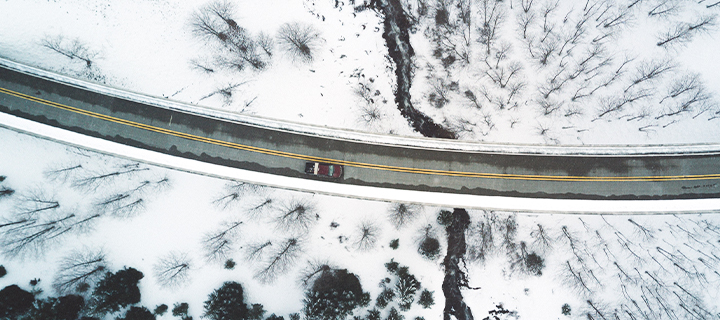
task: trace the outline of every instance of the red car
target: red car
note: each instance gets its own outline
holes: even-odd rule
[[[305,173],[317,176],[333,178],[341,178],[343,171],[343,167],[340,165],[331,164],[314,162],[306,162]]]

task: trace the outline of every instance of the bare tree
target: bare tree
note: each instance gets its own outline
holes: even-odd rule
[[[5,186],[1,186],[3,187],[0,187],[0,198],[11,196],[16,191],[13,189]]]
[[[71,184],[72,187],[88,191],[93,191],[98,189],[102,186],[106,186],[121,177],[132,177],[141,172],[151,170],[147,167],[142,166],[138,163],[123,163],[116,166],[110,170],[106,170],[98,172],[91,170],[83,170],[82,173],[75,176]]]
[[[465,258],[469,261],[477,261],[484,262],[495,250],[494,225],[496,224],[497,216],[493,211],[484,213],[482,220],[477,223],[471,225],[466,231],[467,253]]]
[[[95,283],[101,279],[107,271],[108,267],[105,254],[102,250],[96,250],[84,249],[80,250],[72,251],[69,255],[61,259],[59,263],[59,267],[52,285],[58,294],[62,295],[74,292],[82,293],[93,287]]]
[[[652,8],[648,12],[648,16],[654,16],[658,17],[663,16],[667,16],[676,13],[680,7],[680,2],[676,0],[661,0],[656,2]]]
[[[391,222],[398,229],[415,219],[418,215],[422,212],[423,208],[421,205],[408,203],[394,203],[389,206],[388,210],[389,218]]]
[[[295,198],[286,202],[281,206],[280,211],[275,219],[277,228],[286,231],[295,231],[306,232],[313,224],[319,216],[314,202],[306,198]]]
[[[360,250],[368,250],[374,248],[377,242],[379,234],[380,229],[373,222],[369,221],[363,221],[357,229],[354,242],[355,247]]]
[[[587,277],[583,272],[576,267],[572,266],[568,260],[563,266],[562,272],[564,277],[563,281],[565,284],[581,293],[588,295],[593,292],[588,285],[586,277]]]
[[[191,24],[195,35],[209,43],[219,46],[219,52],[216,60],[218,65],[241,71],[248,66],[256,70],[263,70],[267,65],[272,51],[266,36],[261,36],[259,41],[255,39],[233,19],[232,15],[235,10],[234,4],[228,1],[216,0],[195,11],[191,17]]]
[[[542,252],[546,252],[552,249],[553,245],[553,236],[549,235],[547,230],[542,225],[538,223],[533,229],[530,234],[533,239],[533,243],[535,247]]]
[[[302,253],[303,251],[300,239],[292,237],[283,241],[281,245],[274,251],[272,253],[266,261],[264,267],[255,273],[255,278],[263,282],[268,283],[273,282],[276,277],[286,272]]]
[[[623,91],[626,93],[632,88],[637,85],[647,82],[657,80],[662,76],[663,76],[674,68],[673,64],[669,60],[657,60],[643,61],[637,68],[635,74],[632,79],[630,85]]]
[[[247,215],[252,218],[268,214],[271,212],[276,210],[277,201],[268,195],[264,195],[257,200],[253,202],[249,202],[245,209]]]
[[[176,252],[172,252],[159,259],[159,261],[154,265],[153,269],[156,279],[160,286],[172,288],[180,286],[186,283],[190,280],[189,273],[191,266],[191,261],[186,253]]]
[[[45,178],[51,182],[65,183],[73,180],[76,175],[83,170],[82,164],[69,163],[71,164],[64,164],[54,165],[44,170],[43,175]]]
[[[225,86],[221,87],[210,93],[202,97],[197,101],[200,101],[218,95],[222,98],[223,102],[223,106],[228,106],[232,104],[234,95],[238,88],[247,83],[248,82],[241,82],[237,83],[231,83]]]
[[[121,218],[127,218],[135,215],[142,211],[145,207],[145,201],[144,196],[149,192],[157,192],[169,187],[170,181],[168,177],[163,177],[156,180],[143,180],[137,183],[133,188],[119,192],[110,194],[97,200],[95,204],[96,212],[100,215],[108,215]]]
[[[518,75],[522,70],[522,65],[516,61],[511,63],[507,67],[492,68],[485,71],[486,75],[496,84],[501,88],[505,88],[514,76]]]
[[[79,219],[74,212],[67,212],[61,209],[60,203],[41,189],[36,189],[21,195],[16,200],[16,204],[11,212],[11,218],[0,225],[4,232],[0,233],[0,243],[5,254],[12,257],[21,256],[27,254],[40,254],[51,245],[56,243],[64,236],[82,226],[77,224]]]
[[[234,208],[238,203],[241,200],[246,196],[256,194],[262,187],[258,185],[244,182],[234,181],[228,181],[223,187],[223,191],[212,203],[217,207],[223,210]]]
[[[99,55],[98,52],[92,50],[78,39],[70,40],[66,40],[61,34],[53,37],[47,36],[41,41],[41,45],[44,47],[62,55],[72,60],[77,59],[83,61],[86,65],[87,68],[91,68],[93,64],[94,59]]]
[[[707,15],[697,19],[697,20],[691,23],[679,23],[669,30],[665,31],[659,38],[657,45],[662,47],[674,43],[683,43],[691,40],[694,35],[708,30],[708,29],[716,24],[716,15]]]
[[[503,1],[493,0],[481,0],[479,4],[479,20],[480,25],[478,31],[480,35],[477,41],[484,46],[486,55],[490,55],[494,42],[497,37],[499,28],[502,23],[505,16],[505,10]]]
[[[667,95],[662,98],[659,103],[661,104],[667,99],[673,99],[681,95],[695,90],[702,86],[699,74],[694,73],[692,74],[687,74],[673,80],[673,82],[668,91]]]
[[[261,260],[263,256],[263,253],[270,249],[272,245],[272,241],[267,241],[263,242],[257,242],[246,245],[245,250],[246,260],[250,262]]]
[[[258,34],[257,39],[257,43],[258,45],[268,57],[272,57],[273,56],[274,48],[275,44],[273,38],[269,35],[262,32]]]
[[[321,41],[319,32],[312,25],[296,22],[283,24],[278,32],[278,38],[281,45],[292,57],[308,63],[313,61]]]
[[[384,117],[384,115],[380,107],[374,104],[365,104],[360,107],[360,118],[364,124],[365,123],[368,127],[373,127],[377,125],[381,122]]]
[[[210,261],[220,261],[225,260],[232,250],[234,250],[235,242],[239,235],[239,227],[244,223],[241,221],[229,221],[224,223],[221,227],[212,232],[205,234],[202,241],[205,252],[205,257]]]
[[[311,284],[313,284],[318,277],[324,272],[329,271],[333,269],[338,269],[334,266],[330,266],[329,262],[325,260],[317,260],[309,260],[305,268],[301,271],[300,282],[302,286],[307,288]]]

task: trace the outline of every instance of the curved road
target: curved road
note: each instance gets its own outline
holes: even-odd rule
[[[344,178],[333,182],[403,189],[480,195],[496,195],[522,197],[575,199],[667,199],[720,198],[720,155],[713,153],[687,155],[623,156],[552,156],[444,150],[342,140],[256,126],[170,109],[94,92],[83,88],[14,70],[0,63],[0,111],[17,116],[84,134],[168,154],[217,164],[279,175],[312,179],[303,173],[305,161],[321,161],[345,165]]]

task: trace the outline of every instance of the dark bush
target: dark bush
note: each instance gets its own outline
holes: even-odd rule
[[[9,188],[2,186],[4,187],[0,187],[0,198],[4,196],[8,196],[12,195],[15,191],[14,189]]]
[[[157,305],[153,312],[155,315],[160,316],[164,315],[168,310],[169,308],[166,304]]]
[[[126,306],[140,302],[141,296],[138,286],[138,282],[144,277],[143,273],[133,268],[126,268],[114,274],[110,272],[106,273],[104,278],[98,283],[93,293],[95,307],[94,309],[96,313],[101,313],[116,312]]]
[[[444,8],[439,8],[441,9],[436,10],[435,19],[435,23],[438,25],[445,25],[449,23],[449,14],[448,10]]]
[[[387,263],[385,263],[385,266],[388,272],[394,273],[397,272],[399,265],[399,263],[395,262],[394,259],[391,259],[391,261]]]
[[[172,315],[178,317],[182,317],[187,316],[189,307],[188,303],[184,302],[182,303],[175,303],[172,310]]]
[[[365,320],[381,320],[381,314],[379,310],[375,308],[369,310],[365,318]]]
[[[1,290],[0,291],[0,318],[7,318],[11,319],[15,316],[22,314],[30,310],[35,299],[31,293],[22,289],[16,285],[10,285]]]
[[[563,315],[570,316],[571,314],[571,306],[570,308],[569,304],[565,303],[566,304],[563,304],[561,308],[561,312]]]
[[[378,296],[376,299],[376,306],[381,309],[385,308],[393,299],[395,296],[395,292],[391,289],[393,288],[385,288]]]
[[[433,294],[430,290],[424,289],[421,293],[418,302],[423,308],[427,309],[431,307],[435,303],[434,301]]]
[[[236,264],[233,259],[229,259],[225,261],[224,268],[230,270],[234,269],[234,268]]]
[[[278,316],[273,313],[274,314],[272,314],[268,317],[264,320],[284,320],[284,317],[282,316]]]
[[[398,304],[401,310],[406,311],[410,309],[412,304],[414,301],[416,292],[421,288],[421,285],[414,275],[410,274],[408,267],[403,266],[398,268],[396,274],[398,277],[398,281],[396,285],[396,289],[400,300]]]
[[[2,265],[0,265],[0,278],[4,277],[7,273],[7,272],[6,268]]]
[[[156,320],[155,316],[148,309],[144,307],[139,307],[133,306],[126,312],[124,317],[118,317],[117,320]]]
[[[330,270],[324,270],[315,282],[310,290],[306,291],[304,300],[305,306],[304,312],[308,320],[334,320],[345,319],[348,315],[352,315],[354,309],[359,306],[366,305],[369,301],[369,295],[363,292],[359,280],[355,274],[348,273],[346,269],[332,269]]]
[[[251,308],[248,310],[248,314],[247,318],[253,320],[262,320],[264,315],[266,312],[262,304],[252,304]]]
[[[73,320],[77,319],[79,314],[85,306],[85,300],[82,296],[76,295],[67,295],[59,298],[57,304],[55,308],[56,319],[61,320]]]
[[[404,320],[404,316],[398,312],[398,310],[394,307],[392,307],[389,312],[388,316],[387,316],[386,320]]]
[[[452,220],[452,212],[447,210],[441,210],[438,214],[437,218],[436,219],[438,224],[439,224],[443,226],[447,226],[451,224]],[[472,94],[472,92],[469,93]]]
[[[399,246],[399,239],[394,239],[392,240],[391,241],[389,245],[391,249],[396,250]]]
[[[248,308],[244,301],[244,295],[242,285],[236,282],[226,282],[218,289],[217,289],[210,294],[208,299],[204,304],[204,317],[214,320],[224,320],[247,319],[248,313]]]
[[[528,255],[525,261],[526,267],[529,273],[538,276],[542,275],[542,270],[544,267],[544,261],[542,257],[533,252],[533,253],[528,254]]]
[[[439,255],[440,251],[440,244],[437,238],[428,236],[424,238],[420,245],[418,249],[419,253],[421,254],[429,259],[433,259]]]

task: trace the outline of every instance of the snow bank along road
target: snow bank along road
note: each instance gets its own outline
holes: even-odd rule
[[[184,110],[167,106],[162,99],[136,95],[108,94],[121,92],[114,88],[103,93],[95,92],[102,86],[54,75],[48,73],[0,60],[0,111],[31,120],[83,134],[168,154],[232,167],[285,176],[312,179],[303,173],[305,161],[318,161],[345,165],[344,177],[334,183],[462,194],[568,199],[679,199],[720,198],[720,153],[706,146],[701,148],[679,147],[675,150],[691,150],[691,154],[646,152],[641,149],[632,154],[573,154],[554,151],[553,155],[451,149],[417,145],[410,146],[348,139],[353,134],[339,130],[336,138],[326,136],[328,128],[318,128],[319,134],[280,129],[218,117],[222,112],[192,112],[201,109],[190,105]]]

